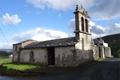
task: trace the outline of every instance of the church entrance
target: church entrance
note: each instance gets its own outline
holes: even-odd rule
[[[55,63],[55,48],[53,47],[49,47],[47,48],[48,54],[48,65],[54,65]]]

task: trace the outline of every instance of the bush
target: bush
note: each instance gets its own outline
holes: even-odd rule
[[[120,49],[119,49],[116,54],[116,56],[120,58]]]

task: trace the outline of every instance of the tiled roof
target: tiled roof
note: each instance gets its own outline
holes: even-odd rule
[[[103,45],[104,41],[103,39],[99,38],[93,40],[95,45]]]
[[[67,46],[71,46],[75,44],[75,37],[70,37],[72,38],[65,38],[52,40],[44,41],[38,42],[34,42],[24,47],[27,48],[39,48],[50,47],[54,47]]]
[[[17,45],[23,43],[30,41],[37,42],[35,40],[29,39],[28,40],[22,41],[18,43],[12,45]]]

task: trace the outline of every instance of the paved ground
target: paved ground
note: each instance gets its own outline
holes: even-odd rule
[[[45,75],[41,75],[37,77],[21,78],[16,78],[10,77],[12,78],[8,77],[7,78],[5,77],[1,77],[0,80],[120,80],[120,59],[115,59],[115,58],[113,59],[105,60],[101,62],[98,63],[98,62],[86,64],[81,66],[77,68],[66,69],[64,70],[65,69],[53,70],[57,72],[47,74]]]
[[[47,80],[120,80],[120,59],[108,59],[110,60],[105,60],[96,64],[96,63],[94,64],[93,62],[93,65],[86,65],[88,66],[84,68],[82,67],[81,69],[81,66],[72,70],[69,72],[62,73],[56,74],[54,74],[54,77],[52,73],[51,76],[47,76],[50,78]],[[44,79],[42,80],[46,80],[48,79]]]
[[[101,62],[98,64],[89,68],[89,69],[82,74],[85,76],[81,76],[75,79],[76,80],[120,80],[120,59],[109,59],[111,60],[106,60],[102,62]]]

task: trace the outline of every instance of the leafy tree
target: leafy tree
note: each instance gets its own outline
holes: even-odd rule
[[[120,57],[120,48],[117,52],[117,57]]]

